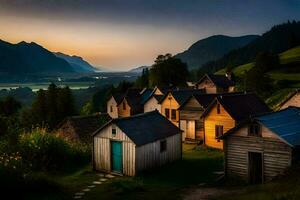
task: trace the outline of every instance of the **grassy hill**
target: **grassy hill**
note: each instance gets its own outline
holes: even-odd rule
[[[266,101],[270,107],[271,106],[274,110],[278,109],[278,104],[283,101],[283,100],[289,96],[289,94],[295,90],[295,88],[300,88],[300,46],[293,48],[279,54],[278,54],[280,61],[281,64],[286,66],[287,65],[291,63],[299,63],[298,67],[292,70],[292,71],[289,69],[285,67],[275,70],[273,70],[268,73],[273,80],[278,81],[283,81],[287,82],[287,87],[283,89],[281,89],[275,92],[270,98],[266,99]],[[242,77],[245,72],[250,69],[254,66],[254,63],[246,63],[248,64],[241,65],[233,69],[234,74],[238,77]],[[218,71],[217,70],[216,74],[225,74],[225,69],[223,69]]]

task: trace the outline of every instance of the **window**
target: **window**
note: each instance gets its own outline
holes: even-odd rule
[[[261,136],[260,125],[257,123],[253,123],[249,125],[248,130],[248,135],[253,136]]]
[[[166,140],[162,140],[164,141],[160,141],[160,151],[161,153],[166,151],[167,147],[167,143]]]
[[[113,108],[114,107],[110,106],[110,112],[113,112]]]
[[[215,125],[215,137],[218,138],[223,135],[223,126],[221,125]]]
[[[217,114],[220,114],[221,113],[220,104],[217,104]]]
[[[170,113],[169,114],[170,111],[167,107],[165,110],[165,116],[168,120],[170,116],[169,117]]]
[[[123,110],[126,110],[126,104],[124,100],[123,103]]]
[[[112,125],[112,136],[115,137],[116,135],[116,126],[114,125]]]
[[[172,120],[176,120],[176,111],[177,110],[173,109],[171,111],[171,118]]]

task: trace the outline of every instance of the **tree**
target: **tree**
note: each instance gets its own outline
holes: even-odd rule
[[[187,76],[188,78],[189,73],[187,67],[188,66],[179,59],[172,57],[170,53],[165,55],[159,55],[154,62],[155,62],[150,71],[150,75],[149,80],[151,86],[161,86],[165,87],[174,86],[186,86]]]
[[[58,98],[57,98],[59,101],[57,103],[58,116],[57,116],[59,119],[59,121],[63,119],[66,116],[71,116],[75,114],[75,112],[76,114],[74,101],[71,89],[67,86],[63,88],[60,88],[58,91]]]
[[[12,97],[10,96],[9,96],[4,99],[5,100],[0,101],[0,115],[7,117],[11,116],[17,113],[21,108],[22,107],[20,102],[19,102]]]
[[[135,83],[135,86],[139,88],[142,88],[149,87],[149,70],[150,69],[147,68],[143,69],[142,74],[140,77],[138,77]]]
[[[255,63],[255,67],[260,68],[265,72],[270,71],[270,70],[278,68],[280,65],[279,58],[277,54],[275,55],[269,52],[260,52],[256,57]]]
[[[47,121],[48,109],[47,104],[47,100],[46,93],[44,90],[40,89],[37,93],[37,96],[32,105],[31,110],[26,110],[23,112],[23,116],[24,116],[22,121],[23,125],[29,123],[28,119],[31,119],[33,124],[38,125],[44,125]],[[33,116],[28,116],[31,115]]]

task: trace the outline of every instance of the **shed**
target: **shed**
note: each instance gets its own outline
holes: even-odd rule
[[[82,141],[91,143],[92,141],[92,134],[106,123],[111,120],[111,117],[106,113],[101,113],[103,114],[98,114],[86,116],[74,116],[65,118],[62,122],[58,125],[57,134],[66,138],[73,141]]]
[[[248,118],[252,115],[269,112],[270,110],[266,104],[257,96],[253,93],[234,93],[229,95],[221,95],[216,97],[214,101],[210,104],[204,112],[203,111],[202,117],[204,120],[204,142],[207,146],[220,149],[223,149],[223,145],[222,141],[217,138],[222,135],[222,134],[239,124],[242,121]]]
[[[231,76],[225,75],[206,74],[195,84],[195,87],[198,89],[205,89],[206,91],[206,93],[218,93],[233,92],[234,90],[235,83],[231,80]]]
[[[151,112],[145,113],[123,118],[113,119],[94,133],[93,146],[93,166],[95,170],[110,172],[131,176],[134,176],[140,172],[172,162],[181,158],[182,151],[181,144],[181,130],[174,125],[157,111],[153,111]]]
[[[237,177],[241,178],[250,183],[261,183],[270,180],[279,175],[284,173],[285,170],[295,162],[299,160],[300,134],[300,108],[290,107],[279,111],[255,116],[241,123],[236,127],[230,130],[221,137],[224,141],[225,163],[225,175],[230,178]]]

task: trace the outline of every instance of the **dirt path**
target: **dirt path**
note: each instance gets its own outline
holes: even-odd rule
[[[216,188],[212,188],[200,187],[202,188],[193,189],[189,189],[186,193],[186,195],[182,198],[185,200],[208,200],[213,199],[220,196],[238,194],[244,191],[240,189],[232,189]]]

